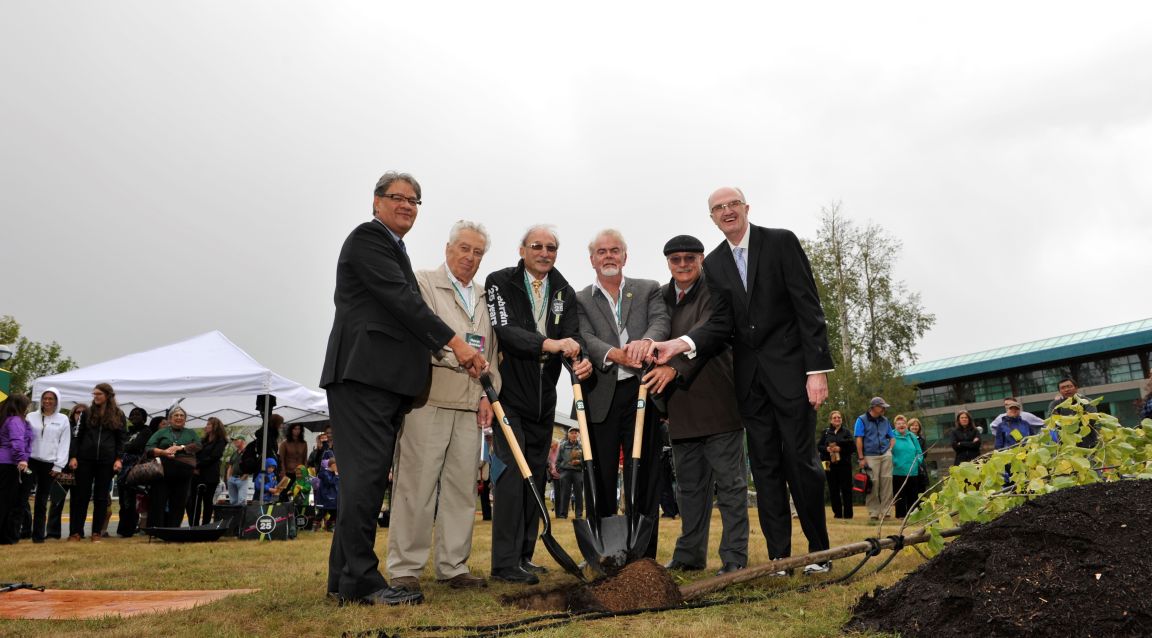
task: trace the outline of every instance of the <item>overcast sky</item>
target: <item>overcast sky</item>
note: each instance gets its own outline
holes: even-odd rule
[[[462,217],[485,223],[495,238],[480,273],[515,264],[517,242],[528,224],[547,221],[560,228],[560,269],[578,289],[593,279],[585,247],[597,229],[616,226],[630,242],[626,276],[667,279],[660,247],[673,234],[694,233],[710,248],[723,238],[707,217],[706,198],[719,185],[743,187],[753,222],[814,236],[821,207],[837,200],[857,223],[877,222],[903,241],[895,270],[938,320],[917,349],[923,361],[1149,317],[1149,244],[1152,227],[1152,9],[1144,3],[735,3],[594,3],[6,2],[0,25],[0,200],[4,245],[0,258],[8,285],[0,313],[14,315],[32,340],[57,341],[82,366],[218,329],[260,361],[291,379],[316,387],[331,321],[335,258],[348,231],[369,216],[374,180],[389,168],[412,172],[423,184],[425,205],[406,243],[418,269],[441,264],[448,227]]]

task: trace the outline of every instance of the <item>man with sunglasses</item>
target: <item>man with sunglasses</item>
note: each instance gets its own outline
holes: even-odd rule
[[[757,510],[771,560],[791,556],[790,492],[811,553],[829,548],[824,501],[824,475],[815,447],[816,410],[828,397],[827,373],[834,368],[829,349],[826,322],[808,258],[795,234],[788,230],[765,228],[748,223],[750,207],[739,188],[727,187],[714,191],[708,199],[709,216],[726,238],[705,258],[704,269],[716,308],[708,322],[678,339],[658,344],[660,363],[682,354],[690,357],[715,353],[731,342],[736,391],[747,434],[751,467],[757,491]],[[830,571],[830,562],[806,566],[805,573],[814,574]]]
[[[659,385],[671,382],[667,403],[669,432],[679,489],[681,531],[668,570],[701,571],[706,565],[713,492],[722,518],[722,533],[719,546],[720,574],[746,568],[749,528],[744,431],[735,396],[731,349],[727,346],[711,357],[677,358],[650,373]],[[696,237],[682,234],[669,240],[663,250],[672,280],[660,289],[671,316],[671,334],[673,338],[686,334],[694,327],[708,320],[713,310],[710,291],[703,276],[704,246]]]
[[[342,481],[337,522],[329,557],[328,595],[343,602],[376,605],[418,604],[424,600],[421,592],[391,587],[379,571],[379,559],[375,552],[376,520],[386,489],[398,431],[413,402],[428,386],[430,354],[449,348],[462,368],[475,378],[487,368],[487,360],[436,315],[423,300],[402,238],[413,228],[421,202],[419,182],[406,173],[388,172],[379,179],[374,190],[372,219],[357,226],[343,244],[337,264],[334,321],[327,348],[320,385],[327,391],[334,436],[338,442]]]
[[[667,308],[660,294],[660,284],[654,280],[625,278],[623,272],[628,258],[626,241],[618,230],[607,229],[598,233],[589,244],[589,260],[596,274],[594,282],[578,293],[580,329],[595,371],[595,382],[586,392],[587,415],[598,476],[597,511],[589,516],[610,517],[617,513],[617,481],[619,470],[616,460],[623,450],[625,475],[622,483],[625,500],[630,496],[640,515],[658,519],[658,461],[662,447],[661,435],[655,420],[656,410],[647,410],[641,456],[642,475],[637,477],[637,494],[631,494],[631,461],[641,373],[650,343],[667,339],[670,330]],[[644,555],[655,558],[658,534],[652,534]]]
[[[539,490],[543,492],[555,416],[556,386],[561,367],[561,357],[573,359],[582,351],[574,290],[554,267],[560,242],[552,226],[538,225],[529,228],[520,242],[518,265],[490,273],[485,284],[489,316],[499,344],[500,400]],[[540,514],[518,470],[501,427],[494,427],[494,453],[506,464],[503,472],[492,475],[494,498],[491,575],[494,580],[523,584],[536,584],[545,568],[532,563]],[[584,358],[572,366],[580,378],[586,378],[591,372],[591,364]]]

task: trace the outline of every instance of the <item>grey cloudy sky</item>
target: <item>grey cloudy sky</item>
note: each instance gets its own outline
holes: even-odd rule
[[[425,204],[408,242],[416,267],[437,266],[449,225],[462,217],[484,222],[495,238],[480,274],[515,263],[517,241],[527,224],[546,221],[560,227],[562,272],[579,288],[592,281],[584,246],[600,227],[618,227],[631,242],[626,275],[667,279],[659,248],[672,234],[693,233],[711,247],[722,238],[706,216],[705,198],[716,186],[739,185],[752,205],[752,221],[814,236],[820,207],[839,199],[850,218],[879,223],[905,242],[895,270],[939,320],[918,348],[922,361],[1148,317],[1148,246],[1152,233],[1152,10],[1144,3],[612,3],[304,3],[8,2],[0,22],[0,204],[5,242],[0,258],[9,285],[0,313],[15,315],[32,340],[57,340],[82,366],[217,329],[276,371],[315,388],[331,319],[335,257],[349,229],[369,216],[372,185],[385,169],[409,170],[423,183]]]

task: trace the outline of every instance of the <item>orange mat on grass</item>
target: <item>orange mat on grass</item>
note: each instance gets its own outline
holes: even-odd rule
[[[41,591],[22,589],[0,594],[0,619],[89,619],[113,616],[131,616],[168,611],[190,609],[197,606],[211,603],[231,595],[255,592],[259,589],[152,591],[72,590],[50,590]]]

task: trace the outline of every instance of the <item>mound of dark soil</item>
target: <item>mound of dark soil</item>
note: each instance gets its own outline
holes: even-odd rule
[[[845,630],[897,632],[905,638],[924,636],[943,638],[958,636],[1152,636],[1152,531],[1152,480],[1131,480],[1065,489],[1036,499],[1014,509],[990,523],[971,526],[937,556],[894,585],[861,598]]]
[[[502,603],[524,609],[541,611],[548,610],[566,610],[575,612],[596,611],[609,611],[616,612],[635,609],[649,609],[669,607],[679,605],[682,601],[681,593],[674,580],[662,566],[650,559],[641,559],[627,565],[614,575],[581,585],[568,585],[546,590],[535,590],[504,597]]]

